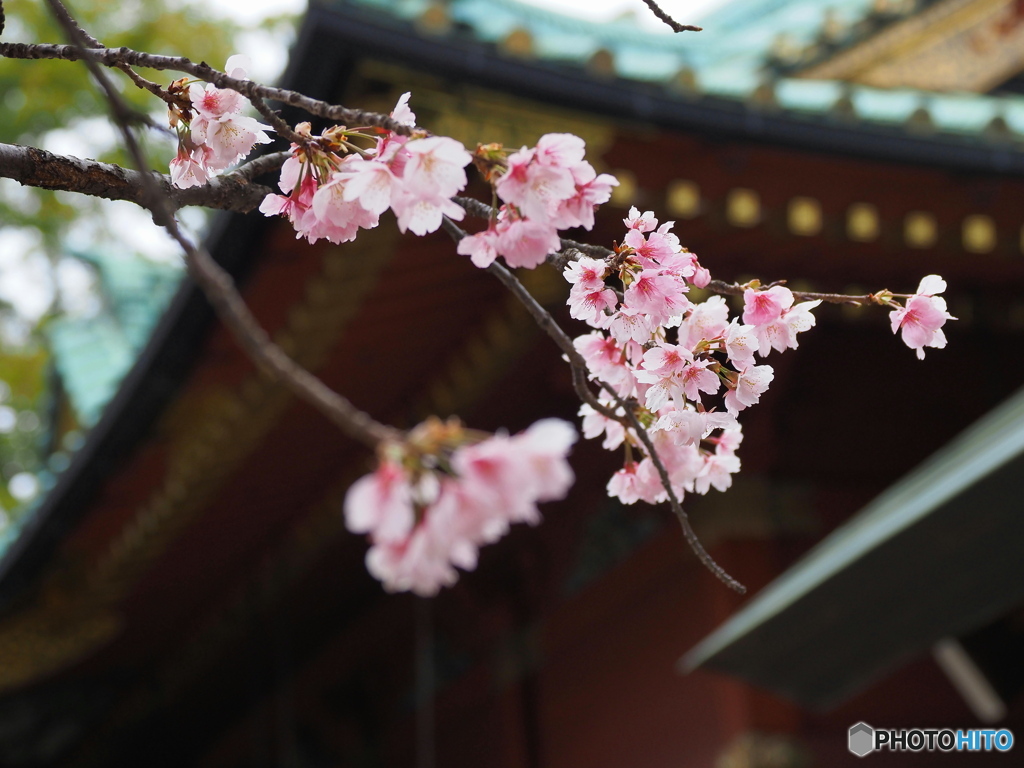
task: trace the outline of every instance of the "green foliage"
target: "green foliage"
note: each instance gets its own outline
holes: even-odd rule
[[[7,514],[19,508],[20,502],[12,497],[8,484],[13,477],[24,472],[34,474],[38,472],[41,443],[44,435],[43,419],[39,417],[43,407],[48,356],[41,348],[11,350],[0,347],[0,439],[0,509],[5,510],[5,515],[0,520],[0,528],[7,524]]]
[[[108,108],[81,62],[0,59],[0,142],[39,146],[54,152],[129,165],[118,134],[108,119]],[[11,306],[0,300],[0,540],[8,520],[16,518],[25,507],[9,493],[11,477],[25,474],[43,479],[60,470],[54,460],[67,461],[69,445],[44,445],[57,434],[81,438],[68,407],[50,414],[56,400],[47,385],[48,355],[37,334],[27,333],[25,320],[18,320]],[[121,0],[117,2],[64,2],[86,32],[111,48],[124,46],[145,52],[188,57],[220,68],[236,49],[241,26],[215,15],[210,6],[198,0]],[[42,251],[55,266],[70,249],[107,246],[130,255],[133,245],[124,242],[120,226],[98,200],[76,195],[22,187],[12,180],[0,180],[0,228],[38,231],[42,237]],[[38,0],[6,0],[4,41],[26,43],[65,43],[65,38],[45,3]],[[157,125],[166,125],[166,108],[162,101],[135,86],[123,73],[108,69],[109,76],[136,110],[151,115]],[[175,147],[173,136],[146,129],[139,132],[143,145],[150,153],[153,167],[165,172]],[[98,244],[70,238],[73,225],[83,217],[100,230]],[[165,87],[181,74],[140,69],[138,74]],[[56,302],[39,322],[60,313],[61,303]],[[16,254],[24,261],[31,256],[38,262],[40,250]],[[274,18],[260,26],[274,30],[282,21]],[[11,327],[19,328],[12,335],[4,332]],[[51,454],[45,466],[41,457]]]
[[[108,110],[81,62],[0,59],[0,142],[41,145],[53,151],[75,154],[79,145],[92,148],[91,155],[110,162],[127,162],[122,149],[104,122]],[[241,29],[230,21],[212,18],[202,5],[165,0],[126,0],[122,2],[82,3],[68,7],[87,32],[111,47],[123,46],[154,53],[186,56],[220,66],[233,52],[234,39]],[[9,226],[33,226],[43,234],[48,250],[56,249],[69,224],[84,211],[95,216],[95,203],[77,200],[71,195],[35,189],[18,189],[13,182],[2,182],[9,187],[0,186],[0,221]],[[4,4],[7,18],[4,40],[15,42],[64,42],[64,37],[44,2],[9,0]],[[139,110],[153,114],[158,123],[163,121],[164,106],[156,97],[135,87],[122,73],[110,71],[126,97]],[[176,74],[142,70],[140,74],[164,86],[176,78]],[[159,142],[160,154],[169,154],[170,141]]]

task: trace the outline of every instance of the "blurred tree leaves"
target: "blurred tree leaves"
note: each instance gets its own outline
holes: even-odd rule
[[[0,60],[0,142],[38,146],[53,152],[129,164],[117,132],[108,119],[108,109],[82,63],[41,60]],[[73,416],[56,414],[49,380],[50,365],[44,341],[38,332],[26,332],[26,322],[0,297],[0,541],[8,520],[17,518],[23,508],[10,492],[12,477],[26,474],[43,479],[58,458],[66,462],[68,445],[43,445],[63,432],[77,436]],[[0,279],[20,261],[49,262],[50,283],[56,284],[56,267],[69,251],[106,247],[130,252],[136,247],[119,216],[103,200],[24,187],[12,180],[0,178]],[[202,0],[64,0],[81,27],[105,45],[191,58],[220,68],[236,48],[243,26],[217,15],[217,7]],[[5,0],[4,42],[65,43],[64,35],[42,0]],[[139,89],[119,71],[108,72],[132,106],[152,116],[157,124],[166,125],[166,110],[162,101]],[[165,171],[175,147],[173,136],[143,129],[139,135],[150,154],[152,167]],[[139,74],[164,86],[181,74],[140,69]],[[62,310],[59,300],[37,321],[43,323]],[[82,233],[98,230],[109,235],[84,243]],[[266,29],[280,29],[284,19],[274,18],[259,25]],[[72,421],[62,426],[49,423],[55,419]],[[21,234],[4,239],[4,232]]]
[[[107,108],[81,62],[0,59],[0,142],[30,144],[69,154],[86,154],[105,161],[125,163],[126,158],[114,133],[106,122]],[[240,27],[229,21],[213,17],[205,5],[174,0],[123,0],[119,2],[81,2],[68,6],[83,28],[106,45],[188,57],[220,66],[232,52]],[[41,232],[48,250],[56,249],[69,224],[80,214],[95,214],[95,206],[66,194],[18,188],[15,182],[5,181],[6,189],[0,187],[0,225],[34,227]],[[7,19],[4,40],[15,42],[64,42],[64,37],[43,1],[9,0],[4,5]],[[163,122],[164,107],[158,99],[132,85],[121,73],[110,71],[132,104]],[[140,74],[161,84],[168,84],[176,75],[145,70]],[[157,143],[166,154],[170,139]]]
[[[21,503],[10,494],[9,484],[12,478],[21,473],[37,473],[40,463],[40,450],[43,437],[43,420],[39,418],[38,412],[45,387],[48,357],[42,348],[11,350],[0,345],[0,428],[0,511],[0,532],[8,522],[10,513]]]

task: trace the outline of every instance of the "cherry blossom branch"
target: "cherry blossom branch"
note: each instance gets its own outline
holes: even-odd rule
[[[187,206],[199,206],[242,213],[254,210],[271,190],[266,186],[254,183],[251,179],[278,169],[288,156],[286,152],[264,155],[239,167],[235,171],[212,179],[205,185],[183,189],[174,186],[168,176],[151,171],[142,172],[94,160],[54,154],[41,149],[18,145],[0,144],[0,177],[10,178],[24,185],[53,190],[69,191],[112,200],[125,200],[144,206],[146,191],[145,174],[159,188],[165,200],[174,210]]]
[[[571,339],[554,319],[510,271],[495,261],[486,268],[501,281],[526,308],[542,330],[546,332],[563,352],[570,365],[575,392],[582,400],[604,416],[629,426],[642,442],[658,473],[673,512],[679,521],[686,541],[699,560],[724,584],[738,593],[745,593],[746,588],[726,572],[707,552],[694,531],[686,513],[674,492],[668,472],[656,450],[646,429],[637,417],[631,403],[627,402],[608,384],[597,379],[595,383],[609,394],[625,415],[620,416],[600,402],[587,386],[587,366]],[[466,236],[465,232],[445,216],[442,221],[443,226],[456,242]],[[458,198],[460,206],[467,199]]]
[[[599,245],[582,243],[566,238],[559,238],[563,250],[548,255],[547,262],[557,269],[563,269],[567,263],[578,260],[582,256],[607,260],[615,256],[615,251]],[[875,294],[854,295],[800,291],[792,291],[795,300],[802,301],[819,300],[826,303],[859,305],[872,304],[883,306],[890,306],[889,301],[881,296],[885,293]],[[498,212],[493,207],[474,198],[458,196],[451,199],[471,215],[480,218],[489,219]],[[726,282],[721,280],[712,280],[704,289],[716,294],[742,296],[747,289],[747,285]],[[765,288],[786,284],[784,280],[773,283]]]
[[[54,59],[70,61],[88,60],[109,67],[116,67],[120,64],[186,73],[218,87],[237,91],[255,104],[254,98],[275,101],[299,108],[310,114],[350,126],[375,126],[406,136],[421,133],[421,129],[398,122],[386,115],[335,105],[309,97],[295,91],[263,85],[250,80],[234,78],[211,67],[205,62],[196,63],[185,57],[174,57],[139,52],[126,47],[89,49],[85,46],[46,44],[0,43],[0,56],[15,59]]]
[[[619,406],[623,408],[630,425],[644,446],[657,471],[661,482],[668,496],[671,508],[679,521],[685,538],[691,549],[706,568],[729,588],[740,594],[746,593],[746,587],[727,573],[710,555],[703,546],[693,528],[688,516],[674,492],[668,472],[653,444],[647,431],[635,414],[634,410],[614,390],[611,386],[602,382],[601,386],[613,397]]]
[[[614,251],[602,246],[582,243],[566,238],[559,238],[562,248],[561,252],[549,255],[547,260],[554,268],[562,270],[568,262],[577,260],[581,256],[588,256],[592,258],[607,259],[614,255]],[[498,213],[494,207],[472,197],[456,196],[451,199],[475,218],[490,219]]]
[[[890,303],[876,294],[853,295],[799,291],[794,290],[792,293],[795,300],[804,301],[810,301],[819,300],[825,303],[860,305],[875,304],[887,307]],[[712,280],[705,289],[715,294],[742,296],[748,286],[716,280]],[[786,281],[777,281],[774,285],[782,285]]]
[[[231,331],[242,348],[263,371],[285,385],[296,395],[318,409],[350,437],[374,449],[382,442],[400,440],[402,432],[374,420],[293,360],[273,342],[240,296],[230,276],[212,257],[204,247],[195,245],[182,233],[156,181],[150,173],[142,172],[138,174],[144,189],[142,203],[151,213],[155,222],[164,228],[182,246],[190,274],[201,287],[220,318]],[[72,42],[72,46],[83,54],[82,58],[105,95],[132,159],[139,168],[145,168],[145,159],[130,127],[130,110],[97,63],[88,56],[83,47],[79,28],[58,0],[48,0],[50,7]]]
[[[674,492],[668,472],[653,444],[646,429],[638,419],[631,404],[625,400],[607,383],[597,380],[597,384],[608,393],[625,414],[625,420],[643,444],[658,472],[660,480],[667,494],[670,506],[680,523],[687,543],[701,562],[725,585],[741,594],[745,593],[746,588],[726,572],[707,552],[694,531],[686,513]],[[599,402],[586,385],[586,363],[575,348],[570,338],[513,274],[496,261],[486,269],[496,276],[524,304],[540,327],[553,339],[569,360],[573,375],[574,386],[581,399],[603,415],[621,422],[622,418]]]
[[[645,4],[656,17],[670,27],[674,32],[678,33],[686,31],[702,31],[701,27],[689,25],[684,25],[677,22],[668,14],[653,0],[642,0]]]
[[[587,385],[586,363],[573,344],[571,338],[564,332],[551,315],[536,300],[516,277],[507,269],[494,261],[486,270],[495,275],[526,308],[540,328],[547,333],[566,356],[572,371],[574,389],[581,400],[606,417],[621,422],[622,418],[609,409],[599,401]],[[442,220],[442,225],[456,243],[468,234],[446,216]]]

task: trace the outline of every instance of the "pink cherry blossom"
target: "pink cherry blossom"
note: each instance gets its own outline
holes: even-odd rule
[[[307,237],[311,243],[322,237],[337,244],[354,240],[360,228],[368,229],[377,226],[378,216],[362,207],[358,201],[345,199],[345,186],[347,179],[343,174],[334,174],[330,181],[320,186],[312,198],[311,210],[313,214],[312,220],[302,222],[307,228]]]
[[[945,348],[947,341],[941,328],[948,319],[957,319],[948,313],[944,299],[936,295],[946,289],[946,282],[938,275],[930,275],[922,279],[917,292],[906,301],[904,307],[895,309],[890,316],[893,333],[902,332],[902,339],[907,346],[916,350],[919,359],[925,359],[924,347]]]
[[[193,108],[200,117],[214,121],[236,113],[240,112],[245,103],[244,97],[238,92],[228,89],[220,89],[209,83],[204,87],[196,82],[189,87],[189,97]]]
[[[583,436],[588,439],[595,439],[604,433],[605,436],[601,446],[607,450],[613,450],[624,442],[626,434],[625,427],[619,422],[609,418],[600,413],[588,404],[584,403],[577,414],[583,418],[581,424]],[[614,412],[621,414],[621,408],[616,408],[605,400],[601,403],[609,408],[613,408]]]
[[[342,165],[345,178],[343,195],[346,201],[358,201],[362,207],[377,215],[382,214],[391,204],[392,189],[398,181],[387,164],[381,162],[354,157]]]
[[[819,305],[820,301],[802,303],[788,309],[784,309],[780,314],[772,320],[760,325],[755,326],[755,331],[759,344],[759,355],[766,356],[772,348],[780,352],[790,348],[798,348],[797,334],[810,329],[815,323],[815,318],[809,311]]]
[[[479,268],[486,268],[498,257],[499,233],[495,227],[490,227],[484,231],[464,237],[459,242],[456,249],[458,254],[470,256],[472,263]]]
[[[508,169],[495,185],[495,189],[502,200],[517,206],[525,217],[536,220],[547,220],[553,215],[559,203],[575,194],[576,186],[572,174],[567,168],[536,162],[536,151],[524,148],[508,157]]]
[[[346,525],[353,533],[372,533],[375,539],[386,541],[400,541],[408,535],[414,525],[414,515],[412,503],[412,488],[408,477],[402,467],[390,462],[382,462],[374,473],[362,477],[353,484],[346,495],[344,507]]]
[[[404,92],[400,97],[390,115],[395,121],[404,125],[415,126],[416,117],[409,106],[409,101],[411,96],[411,92]]]
[[[641,262],[648,267],[659,266],[664,260],[668,259],[679,252],[679,246],[678,239],[669,232],[653,232],[646,236],[636,229],[629,229],[624,238],[624,244],[635,250],[638,256],[645,260]]]
[[[691,401],[697,402],[700,398],[699,392],[704,392],[708,394],[716,394],[721,386],[718,375],[706,368],[711,364],[710,360],[701,359],[693,362],[684,369],[680,376],[683,392]]]
[[[402,175],[402,187],[413,196],[432,199],[442,197],[446,198],[456,195],[465,188],[467,181],[465,167],[472,161],[472,157],[460,142],[447,137],[434,136],[410,141],[403,146],[409,156]]]
[[[562,247],[557,230],[545,223],[528,219],[517,219],[508,223],[504,228],[499,227],[498,251],[505,259],[509,266],[516,268],[533,268],[544,262],[549,253],[557,252]]]
[[[704,288],[708,286],[711,281],[711,274],[707,269],[697,264],[695,264],[693,273],[690,280],[693,285],[699,288]]]
[[[535,160],[540,164],[570,169],[584,162],[585,144],[582,138],[572,134],[547,134],[541,137],[536,146]]]
[[[699,494],[706,494],[711,486],[721,492],[728,490],[732,483],[732,475],[740,471],[740,459],[731,453],[716,453],[705,456],[704,465],[700,472],[694,479],[694,491]]]
[[[548,418],[536,422],[523,432],[513,437],[513,442],[529,466],[530,492],[539,501],[550,501],[564,498],[575,478],[566,457],[577,438],[576,430],[564,420]]]
[[[215,119],[207,119],[201,116],[196,117],[191,124],[192,137],[195,142],[209,146],[213,152],[212,159],[207,166],[215,170],[223,170],[248,154],[256,143],[264,144],[272,142],[264,131],[271,127],[258,122],[254,118],[238,115],[230,115]]]
[[[172,110],[174,123],[177,127],[179,142],[178,155],[171,162],[171,182],[181,188],[203,184],[218,171],[223,170],[248,154],[256,143],[269,143],[270,139],[265,132],[271,127],[239,114],[245,103],[244,97],[234,90],[217,88],[212,84],[202,85],[193,82],[188,92],[192,112]],[[247,57],[235,55],[228,60],[227,72],[233,77],[246,78]]]
[[[403,186],[396,189],[392,195],[391,206],[397,217],[398,226],[401,232],[411,231],[420,236],[433,232],[440,228],[443,215],[458,222],[464,218],[465,210],[445,196],[427,197],[411,192]]]
[[[658,221],[651,210],[642,213],[634,206],[630,208],[628,217],[622,221],[628,229],[635,230],[644,233],[652,231],[656,229],[658,225]]]
[[[687,389],[695,394],[700,383],[685,373],[694,363],[692,352],[676,345],[666,344],[648,350],[644,353],[643,360],[644,368],[633,373],[637,381],[650,385],[645,395],[646,408],[657,411],[669,403],[682,397]],[[715,376],[706,370],[702,372]]]
[[[605,276],[608,270],[606,263],[602,260],[590,258],[585,256],[568,264],[563,271],[563,275],[567,281],[575,286],[582,286],[585,290],[592,291],[605,289]]]
[[[571,317],[581,320],[595,327],[605,327],[608,319],[604,311],[614,309],[617,302],[617,298],[614,292],[609,289],[588,290],[584,285],[576,284],[570,291],[569,305]]]
[[[725,346],[728,357],[734,364],[745,367],[753,363],[755,353],[759,351],[760,344],[755,326],[744,325],[734,320],[728,327],[725,337]]]
[[[629,286],[625,292],[625,302],[630,306],[647,314],[651,322],[657,325],[664,325],[672,318],[681,315],[690,308],[691,304],[685,296],[686,286],[679,279],[652,269],[644,269]]]
[[[625,351],[614,339],[598,332],[578,337],[573,342],[575,347],[584,359],[592,378],[600,379],[615,388],[619,396],[630,396],[635,388],[636,382],[625,361]]]
[[[727,332],[729,308],[722,296],[711,296],[703,302],[695,306],[693,310],[681,324],[678,332],[680,345],[692,350],[703,340],[710,341],[721,337]]]
[[[713,411],[699,412],[692,408],[687,407],[682,410],[672,410],[662,416],[651,429],[652,433],[661,431],[669,433],[676,445],[684,445],[698,443],[716,429],[736,428],[738,424],[731,414]]]
[[[564,498],[575,477],[566,458],[577,436],[572,426],[561,420],[545,419],[514,436],[499,434],[463,444],[426,462],[418,452],[406,456],[402,463],[386,458],[375,472],[354,482],[345,499],[344,510],[347,527],[354,532],[369,534],[371,545],[366,557],[367,569],[390,591],[411,591],[428,596],[458,580],[457,567],[471,571],[476,565],[478,548],[503,536],[513,522],[537,523],[541,519],[537,503]],[[402,452],[401,446],[393,446],[388,450]],[[446,434],[458,436],[448,425]],[[412,463],[419,468],[406,469]]]
[[[208,158],[212,153],[208,148],[201,146],[189,150],[180,144],[175,158],[170,161],[170,177],[173,185],[182,189],[205,184],[210,177]]]
[[[639,310],[623,305],[612,317],[608,325],[608,330],[621,345],[631,341],[643,344],[650,340],[655,327],[647,315]]]
[[[774,377],[774,372],[771,366],[762,365],[758,366],[749,366],[740,370],[735,387],[727,392],[725,398],[725,404],[729,412],[734,415],[740,411],[757,403],[760,397],[768,388]]]
[[[589,163],[584,162],[570,169],[576,188],[575,194],[561,201],[552,215],[553,225],[560,229],[582,227],[588,230],[592,229],[595,223],[594,213],[597,207],[608,201],[611,197],[613,187],[618,186],[618,180],[609,174],[597,174]]]
[[[644,493],[637,476],[637,463],[630,462],[611,476],[607,484],[606,489],[609,496],[619,499],[623,504],[632,505],[641,499]]]
[[[781,316],[782,312],[792,306],[794,299],[791,291],[783,286],[775,286],[763,291],[758,291],[748,288],[744,293],[744,310],[742,318],[744,324],[757,326],[773,322]]]
[[[369,573],[379,579],[389,592],[412,591],[424,597],[434,596],[442,587],[450,586],[457,581],[458,575],[448,556],[449,550],[442,531],[437,526],[421,525],[404,541],[375,543],[367,553],[366,563]]]

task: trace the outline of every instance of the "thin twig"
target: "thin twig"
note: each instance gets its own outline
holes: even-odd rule
[[[0,43],[0,56],[15,59],[53,59],[76,61],[86,58],[108,67],[115,67],[120,63],[154,69],[182,72],[221,88],[235,90],[250,99],[257,97],[299,108],[310,114],[351,127],[360,126],[380,127],[404,136],[427,135],[423,129],[401,123],[387,115],[344,107],[308,97],[296,91],[263,85],[253,81],[235,78],[213,68],[204,62],[196,63],[185,57],[174,57],[139,52],[126,47],[93,49],[71,45],[42,44]]]
[[[142,77],[126,64],[117,64],[116,67],[127,75],[136,86],[153,94],[169,105],[174,105],[174,98],[157,84]],[[85,31],[61,4],[70,23],[74,24],[80,39],[84,41],[84,46],[93,49],[97,49],[105,47],[99,40]],[[149,127],[164,131],[169,130],[164,126],[160,126],[151,121],[148,117],[137,113],[141,116]]]
[[[318,409],[336,424],[350,437],[374,449],[383,441],[397,441],[402,434],[394,428],[378,423],[289,357],[270,338],[238,293],[230,276],[212,257],[204,247],[193,244],[181,231],[157,184],[150,174],[142,172],[140,177],[144,186],[144,203],[153,215],[154,221],[165,228],[184,250],[190,274],[203,289],[218,315],[253,361],[266,373],[284,384],[295,394]],[[76,24],[58,0],[48,0],[52,10],[106,97],[133,161],[140,169],[145,167],[145,159],[130,127],[130,109],[85,48]]]
[[[272,129],[280,136],[293,144],[305,146],[309,138],[294,131],[287,121],[281,118],[277,111],[273,110],[262,96],[256,95],[250,95],[249,100],[260,114],[269,122]]]
[[[510,271],[494,261],[486,270],[495,275],[526,308],[540,328],[548,334],[565,355],[573,371],[573,381],[577,394],[581,400],[608,418],[621,421],[620,417],[601,403],[586,385],[586,362],[576,349],[571,339],[561,328],[554,319],[536,300]],[[456,243],[466,236],[466,232],[447,217],[443,217],[442,225]]]
[[[126,200],[145,207],[146,187],[142,172],[98,161],[54,154],[34,147],[0,144],[0,177],[10,178],[24,185],[53,190],[68,191],[111,200]],[[212,179],[203,185],[182,189],[173,185],[169,176],[150,171],[146,172],[174,210],[187,206],[198,206],[244,213],[254,210],[272,190],[252,180],[279,168],[290,153],[282,152],[262,156],[239,167],[234,171]]]
[[[677,33],[688,31],[702,31],[701,27],[689,25],[684,25],[677,22],[668,14],[653,0],[642,0],[645,4],[658,19],[662,21]]]
[[[615,254],[613,250],[601,246],[582,243],[566,238],[560,238],[562,251],[548,255],[547,260],[551,265],[560,270],[564,268],[568,262],[577,260],[583,255],[593,258],[606,259]],[[497,214],[497,210],[491,206],[472,197],[456,196],[451,199],[473,217],[489,220]]]
[[[631,404],[625,400],[607,383],[596,380],[597,385],[604,389],[624,413],[621,417],[597,399],[587,385],[587,370],[585,361],[576,349],[568,335],[510,271],[498,263],[494,262],[486,269],[499,279],[526,308],[537,323],[553,340],[566,356],[572,371],[574,388],[581,399],[604,416],[629,426],[642,442],[657,470],[673,511],[680,523],[687,543],[700,561],[721,581],[730,588],[742,594],[747,589],[727,573],[710,555],[702,545],[694,530],[673,489],[668,472],[656,450],[645,427],[639,421]],[[465,232],[448,218],[444,216],[443,225],[456,242],[466,236]]]
[[[875,304],[885,306],[887,302],[880,299],[874,294],[852,295],[829,293],[820,293],[801,291],[792,291],[794,298],[801,301],[810,301],[819,300],[825,303],[858,305]],[[748,287],[739,284],[729,283],[719,280],[713,280],[706,286],[706,290],[717,294],[743,296]],[[784,281],[775,284],[781,285]]]
[[[686,541],[703,565],[711,571],[714,576],[731,589],[742,595],[746,592],[746,587],[728,574],[711,556],[704,547],[693,529],[688,516],[674,492],[668,472],[653,444],[648,432],[640,422],[634,411],[609,385],[602,383],[603,387],[624,410],[631,427],[643,444],[657,471],[662,484],[666,491],[671,508],[679,521]]]

